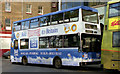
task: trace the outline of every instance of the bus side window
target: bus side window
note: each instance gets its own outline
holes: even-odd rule
[[[48,48],[49,46],[48,38],[46,37],[44,38],[39,38],[39,48]]]
[[[120,47],[120,31],[116,32],[113,32],[113,38],[112,43],[113,41],[112,46],[113,47]]]
[[[29,29],[29,25],[30,21],[26,21],[24,27],[25,31],[27,29]]]
[[[25,28],[25,22],[21,22],[21,29],[24,30]]]
[[[47,21],[46,17],[42,17],[40,20],[41,24],[40,22],[40,26],[47,26]]]
[[[59,18],[57,14],[56,15],[52,15],[51,24],[51,25],[55,25],[58,24],[59,19],[58,21]]]
[[[48,27],[50,24],[50,16],[47,16],[46,19]]]
[[[55,48],[55,36],[51,36],[50,38],[49,36],[49,47],[51,48]]]
[[[58,24],[64,23],[63,22],[63,13],[60,13],[56,15],[59,17],[58,20]]]
[[[68,45],[68,35],[65,35],[64,38],[64,45],[62,46],[66,47],[70,47]]]
[[[15,31],[20,31],[21,27],[21,22],[20,22],[16,24],[14,24]]]
[[[64,38],[64,47],[79,47],[80,45],[80,40],[78,34],[73,34],[69,35],[65,35]]]
[[[63,41],[62,36],[56,36],[54,43],[55,43],[55,48],[62,48],[63,45]]]
[[[29,39],[20,39],[20,49],[28,49],[29,47]]]
[[[79,10],[73,10],[75,11],[70,11],[70,22],[77,22],[79,19]]]
[[[66,23],[71,22],[75,22],[79,20],[79,10],[75,10],[71,11],[65,12],[64,22]]]
[[[64,15],[64,23],[66,23],[70,22],[70,12],[68,11],[69,12],[65,12]]]
[[[30,21],[30,28],[35,28],[39,26],[39,19],[37,18],[38,19],[34,19]]]
[[[18,49],[18,40],[15,40],[14,43],[14,49]]]
[[[54,25],[63,23],[63,13],[59,13],[59,14],[52,15],[51,21],[51,25]]]

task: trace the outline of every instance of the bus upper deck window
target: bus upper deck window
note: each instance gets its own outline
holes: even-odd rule
[[[29,21],[25,21],[21,22],[21,29],[24,30],[29,29]]]
[[[39,26],[39,19],[34,19],[30,21],[30,28],[35,28]]]
[[[25,22],[22,22],[21,25],[21,29],[24,30],[25,26]]]
[[[63,23],[63,13],[59,13],[58,15],[59,19],[58,17],[58,22],[59,24]]]
[[[59,19],[58,21],[59,17],[56,13],[56,15],[52,15],[51,24],[51,25],[55,25],[58,24]]]
[[[47,16],[46,19],[48,27],[50,24],[50,16]]]
[[[82,10],[82,21],[86,22],[97,23],[98,24],[99,23],[98,18],[98,13],[96,12],[90,11],[92,10]]]
[[[14,26],[15,30],[13,31],[19,31],[21,28],[21,22],[14,24]]]
[[[75,22],[79,20],[79,10],[73,10],[75,11],[70,11],[71,16],[70,17],[70,22]]]
[[[52,15],[51,24],[52,25],[60,24],[63,23],[63,13],[59,13],[59,14]]]
[[[41,19],[40,17],[40,26],[47,26],[47,21],[46,17],[42,17]]]
[[[75,10],[71,11],[65,12],[64,22],[66,23],[67,22],[75,22],[79,20],[79,10]]]
[[[64,21],[65,23],[70,22],[70,12],[68,11],[69,12],[65,12]]]
[[[29,25],[30,21],[25,21],[24,29],[29,29]]]
[[[16,30],[15,26],[17,26],[17,23],[14,23],[14,27],[13,29],[14,33]]]
[[[109,9],[109,18],[119,16],[120,14],[120,2],[118,3],[110,4]]]

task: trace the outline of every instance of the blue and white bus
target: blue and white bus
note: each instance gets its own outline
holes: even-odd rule
[[[89,64],[95,64],[100,63],[101,59],[101,47],[100,49],[101,43],[101,35],[99,19],[97,10],[89,7],[84,6],[80,6],[76,7],[51,13],[26,19],[14,22],[13,24],[14,24],[12,32],[11,47],[11,56],[10,58],[12,63],[17,62],[23,63],[25,65],[29,63],[36,64],[46,64],[53,65],[57,68],[59,68],[62,66],[81,66]]]

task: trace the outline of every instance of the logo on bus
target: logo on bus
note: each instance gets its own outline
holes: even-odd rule
[[[111,26],[120,25],[120,20],[118,21],[115,20],[115,21],[111,23]]]
[[[16,35],[16,38],[20,38],[18,37],[20,36],[18,32]]]
[[[70,30],[70,26],[68,25],[64,25],[64,29],[65,33],[68,33]]]
[[[77,29],[77,25],[75,24],[73,24],[71,28],[71,29],[74,33]]]
[[[65,33],[67,33],[72,30],[74,33],[77,29],[77,25],[75,24],[74,23],[71,27],[68,25],[64,25],[64,29]]]

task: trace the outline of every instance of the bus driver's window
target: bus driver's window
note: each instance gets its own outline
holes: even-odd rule
[[[14,49],[18,49],[18,40],[15,40],[14,43]]]

